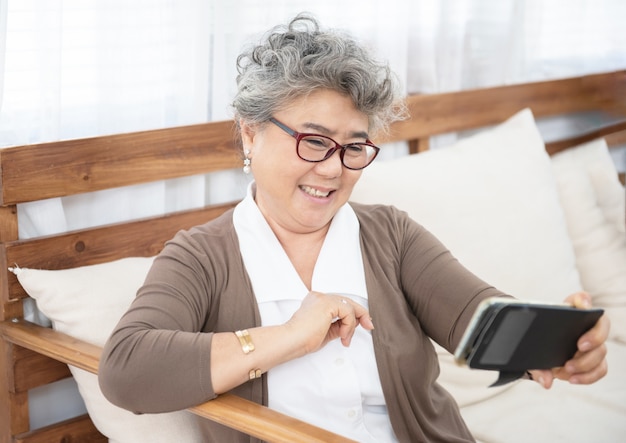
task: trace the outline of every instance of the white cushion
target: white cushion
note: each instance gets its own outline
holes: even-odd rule
[[[562,204],[566,215],[568,230],[574,246],[577,264],[583,288],[591,294],[594,305],[605,308],[611,322],[611,337],[626,344],[626,236],[624,232],[624,189],[617,177],[617,171],[604,140],[600,139],[552,156],[552,163]]]
[[[39,309],[52,321],[53,329],[102,347],[115,326],[134,298],[137,290],[141,286],[154,258],[141,258],[137,257],[96,265],[63,270],[42,270],[19,268],[14,270],[21,284],[29,295],[35,299]],[[113,442],[146,443],[163,442],[201,442],[202,440],[193,416],[185,411],[169,413],[137,415],[111,404],[101,393],[96,375],[70,366],[70,370],[75,378],[89,414],[99,431]]]
[[[519,298],[560,302],[568,295],[581,289],[572,244],[568,234],[549,159],[531,112],[523,110],[502,124],[457,142],[452,146],[383,162],[375,162],[365,170],[352,195],[352,200],[367,203],[387,203],[407,211],[409,215],[436,235],[466,267],[497,288]],[[485,388],[496,376],[489,371],[472,371],[456,366],[448,352],[439,349],[442,369],[440,381],[455,397],[461,405],[473,403],[497,394],[502,389]]]

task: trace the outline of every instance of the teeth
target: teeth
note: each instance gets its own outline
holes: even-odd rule
[[[301,186],[301,189],[308,194],[315,197],[326,197],[328,196],[330,192],[323,192],[307,186]]]

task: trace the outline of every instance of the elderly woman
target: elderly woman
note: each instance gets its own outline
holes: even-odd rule
[[[315,19],[299,15],[285,28],[276,28],[257,46],[239,57],[238,91],[234,103],[243,149],[245,170],[255,177],[243,202],[218,219],[176,235],[156,259],[146,281],[106,345],[100,368],[100,383],[105,394],[114,403],[138,413],[152,413],[183,409],[229,391],[361,442],[473,441],[454,401],[436,382],[439,370],[431,339],[453,351],[478,304],[486,297],[505,295],[468,272],[433,236],[404,213],[387,206],[367,206],[348,203],[353,186],[380,150],[370,139],[403,114],[395,82],[387,66],[376,63],[360,45],[341,33],[320,31]],[[592,383],[606,373],[604,342],[608,326],[603,319],[579,340],[579,353],[563,368],[532,373],[547,388],[556,376],[574,383]],[[208,442],[249,441],[247,437],[209,421],[203,422]],[[588,299],[582,293],[571,297],[570,302],[581,305]]]

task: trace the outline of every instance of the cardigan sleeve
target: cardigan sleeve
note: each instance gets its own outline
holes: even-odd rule
[[[361,205],[352,203],[359,216],[369,261],[374,261],[379,277],[384,275],[389,285],[403,295],[411,311],[426,334],[449,351],[453,352],[479,303],[485,298],[493,296],[506,296],[502,292],[483,281],[463,266],[439,240],[424,227],[409,217],[407,213],[390,206],[380,205]]]
[[[143,286],[139,290],[136,298],[118,324],[104,348],[99,370],[99,380],[102,391],[112,403],[134,412],[149,413],[163,412],[180,409],[209,400],[215,396],[210,381],[210,354],[212,334],[201,332],[205,316],[203,312],[208,312],[208,298],[200,294],[208,294],[209,285],[202,266],[193,252],[178,240],[166,246],[162,253],[156,258]]]
[[[139,290],[136,298],[116,327],[104,348],[99,371],[99,383],[104,394],[113,403],[125,409],[140,413],[155,413],[179,410],[208,401],[216,396],[211,383],[210,360],[213,333],[241,329],[258,325],[260,321],[251,287],[240,256],[235,234],[229,218],[225,216],[221,222],[212,222],[188,231],[181,231],[169,242],[155,260],[143,286]],[[260,401],[260,388],[254,400]]]
[[[434,340],[450,352],[454,351],[480,302],[489,297],[506,295],[490,285],[465,268],[439,240],[423,227],[407,217],[403,217],[402,222],[405,226],[402,244],[401,279],[405,296],[425,332]]]

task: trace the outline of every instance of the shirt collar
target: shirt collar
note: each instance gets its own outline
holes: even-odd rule
[[[248,187],[247,195],[236,207],[233,216],[233,220],[238,237],[242,256],[258,302],[285,300],[301,300],[309,291],[298,275],[284,250],[254,201],[253,194],[256,186],[253,181]],[[315,267],[312,282],[312,290],[329,293],[353,294],[366,299],[367,295],[360,244],[359,221],[351,206],[346,203],[339,210],[332,220]]]

